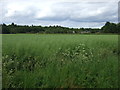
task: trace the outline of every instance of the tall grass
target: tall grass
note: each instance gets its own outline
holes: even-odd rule
[[[6,88],[44,88],[48,87],[57,88],[117,88],[118,86],[118,56],[119,52],[118,47],[118,35],[78,35],[47,34],[44,35],[40,34],[13,34],[9,35],[3,35],[3,49],[2,53],[3,67],[3,87]]]

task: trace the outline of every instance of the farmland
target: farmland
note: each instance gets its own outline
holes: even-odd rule
[[[3,75],[3,88],[52,88],[105,88],[117,88],[118,86],[118,57],[119,53],[118,46],[118,35],[91,35],[69,34],[12,34],[6,35],[8,34],[4,34],[3,36],[2,34],[2,61],[3,65],[2,69]]]

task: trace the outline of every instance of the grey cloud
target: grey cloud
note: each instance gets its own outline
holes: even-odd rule
[[[53,5],[54,7],[53,6],[52,11],[54,14],[53,16],[49,16],[49,13],[48,16],[42,18],[38,18],[38,20],[46,20],[50,21],[50,20],[54,21],[58,21],[71,20],[78,22],[102,22],[109,21],[113,21],[113,22],[117,20],[117,17],[116,17],[112,17],[116,15],[117,16],[117,7],[113,7],[115,8],[112,7],[116,5],[116,3],[113,3],[112,6],[109,6],[109,3],[99,2],[101,3],[95,3],[95,2],[93,3],[89,2],[91,3],[86,2],[88,3],[80,3],[80,4],[76,2],[72,3],[59,3],[55,5]],[[91,16],[87,13],[92,12],[93,9],[95,12],[95,8],[99,10],[99,8],[102,8],[100,7],[107,9],[104,11],[101,12],[103,13],[98,14],[94,16],[94,15]],[[110,7],[105,6],[107,5]],[[88,8],[93,7],[90,9]],[[88,6],[85,5],[87,4]]]
[[[101,27],[106,21],[117,22],[117,12],[118,14],[117,6],[117,2],[76,2],[63,2],[47,3],[47,1],[46,1],[43,6],[41,2],[37,2],[37,4],[34,3],[33,0],[30,0],[28,3],[20,1],[21,5],[23,3],[27,5],[24,5],[24,9],[22,10],[18,10],[22,7],[23,9],[22,5],[17,9],[10,8],[13,9],[11,15],[7,12],[10,12],[10,10],[7,6],[11,4],[10,2],[4,5],[3,8],[3,22],[5,23],[9,23],[14,22],[20,24],[31,24],[52,25],[57,24],[59,25],[73,27]],[[6,14],[9,14],[7,17]],[[33,2],[33,6],[32,4]],[[32,3],[29,3],[30,2]]]

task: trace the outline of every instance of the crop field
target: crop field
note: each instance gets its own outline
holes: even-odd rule
[[[91,35],[69,34],[8,34],[10,35],[5,34],[3,35],[2,36],[2,69],[3,77],[2,85],[3,83],[3,88],[118,88],[118,57],[119,53],[118,46],[118,35]]]

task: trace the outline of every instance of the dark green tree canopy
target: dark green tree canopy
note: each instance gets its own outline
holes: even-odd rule
[[[71,28],[59,26],[58,25],[54,26],[46,26],[44,27],[40,25],[38,26],[31,25],[33,26],[24,25],[22,26],[23,25],[18,25],[14,23],[9,24],[11,25],[6,25],[4,22],[2,25],[2,33],[5,34],[9,34],[24,33],[119,33],[120,31],[120,23],[116,24],[114,23],[106,22],[105,24],[101,29],[97,28]]]

